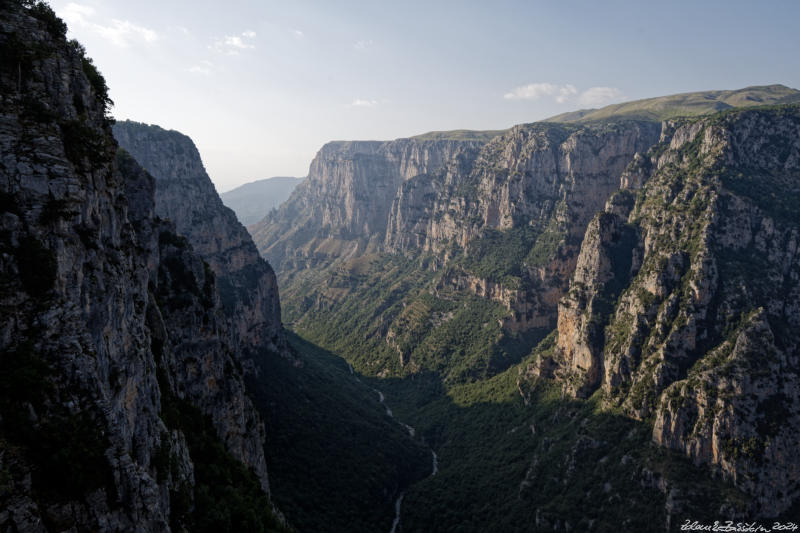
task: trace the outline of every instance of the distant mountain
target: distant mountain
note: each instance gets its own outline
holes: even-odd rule
[[[248,183],[226,192],[220,194],[224,204],[233,210],[242,224],[246,226],[258,222],[268,213],[286,200],[294,189],[303,179],[294,177],[272,177]]]
[[[619,117],[657,121],[686,116],[696,116],[734,108],[784,104],[800,102],[800,91],[778,84],[764,86],[753,86],[735,90],[721,90],[694,92],[658,97],[611,105],[598,109],[588,109],[564,113],[547,119],[547,122],[571,123],[596,121]]]

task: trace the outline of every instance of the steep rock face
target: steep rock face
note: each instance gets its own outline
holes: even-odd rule
[[[295,189],[287,202],[250,229],[260,250],[280,271],[325,261],[327,257],[339,257],[381,247],[388,223],[387,214],[401,184],[417,176],[440,171],[448,161],[473,154],[483,145],[484,141],[422,140],[411,138],[385,142],[368,141],[332,142],[324,145],[310,165],[308,178]]]
[[[646,122],[630,122],[597,126],[573,127],[539,123],[517,126],[486,144],[471,167],[462,167],[441,176],[441,186],[432,185],[422,186],[421,194],[399,194],[391,213],[400,220],[390,224],[393,229],[387,236],[387,248],[399,251],[410,250],[407,244],[433,250],[437,242],[453,239],[464,247],[472,236],[485,229],[507,229],[527,225],[544,228],[558,210],[560,204],[566,206],[558,214],[567,236],[573,239],[582,237],[589,220],[603,205],[608,197],[619,188],[619,176],[637,152],[645,152],[657,141],[660,128],[655,124]],[[425,226],[425,239],[406,244],[404,235],[420,234]],[[420,212],[419,203],[429,204],[428,217],[414,216],[414,211]]]
[[[170,527],[192,527],[192,516],[205,511],[194,490],[201,485],[213,495],[228,489],[211,482],[206,467],[217,459],[254,483],[268,514],[266,465],[262,448],[263,428],[244,390],[212,271],[174,233],[174,229],[154,219],[153,180],[126,154],[115,158],[116,148],[105,113],[108,102],[106,84],[77,43],[65,41],[66,26],[43,4],[25,7],[14,1],[0,6],[0,154],[0,272],[0,473],[0,525],[9,530],[169,531]],[[210,434],[202,434],[205,417],[210,420]],[[258,475],[254,477],[235,457]],[[196,415],[193,428],[187,419]]]
[[[800,495],[796,474],[800,466],[796,456],[787,451],[799,446],[800,398],[797,360],[800,280],[796,252],[799,221],[795,209],[800,168],[800,110],[795,106],[731,113],[694,121],[666,123],[661,143],[650,152],[648,159],[634,162],[625,175],[645,177],[646,182],[632,209],[609,205],[605,217],[614,217],[617,225],[627,221],[640,237],[630,251],[632,280],[625,285],[615,305],[594,309],[591,298],[571,297],[602,292],[610,270],[601,266],[576,271],[568,298],[563,299],[559,317],[559,349],[554,356],[556,372],[576,379],[570,390],[587,395],[602,386],[608,405],[620,405],[625,412],[637,418],[655,417],[654,442],[683,452],[699,464],[710,463],[754,499],[754,512],[769,517],[785,511]],[[580,256],[603,258],[596,245],[608,240],[589,226]],[[576,334],[575,322],[582,316],[606,329],[594,337]],[[586,371],[585,359],[601,372]],[[590,354],[589,358],[573,357],[576,353]]]
[[[275,275],[269,264],[261,258],[247,231],[238,221],[233,211],[224,206],[204,168],[198,152],[190,138],[175,131],[166,131],[159,127],[127,121],[114,124],[113,131],[117,140],[155,179],[156,216],[175,222],[177,234],[185,236],[195,251],[209,264],[215,275],[232,332],[237,336],[231,340],[246,359],[262,349],[288,353],[282,331],[279,296]]]
[[[514,294],[495,299],[504,304],[512,313],[504,324],[511,331],[552,326],[554,322],[557,301],[566,291],[569,278],[575,267],[579,243],[591,218],[620,186],[620,176],[631,160],[658,141],[660,127],[643,121],[598,126],[566,127],[549,124],[534,124],[517,126],[489,142],[470,165],[452,165],[435,177],[421,176],[404,183],[393,204],[386,239],[386,249],[411,254],[430,251],[439,253],[438,264],[449,262],[453,244],[464,249],[465,257],[480,256],[487,231],[520,232],[523,245],[533,249],[513,270],[520,282],[510,288]],[[467,288],[502,283],[501,279],[475,279],[482,272],[476,271],[450,284]]]
[[[387,298],[360,320],[365,340],[378,337],[400,355],[400,367],[408,372],[420,371],[425,363],[418,360],[438,352],[436,335],[452,335],[462,324],[490,314],[501,331],[492,334],[494,338],[515,337],[513,343],[531,342],[556,326],[558,301],[566,292],[577,261],[579,245],[589,221],[619,187],[627,165],[659,140],[660,125],[650,122],[624,121],[590,125],[530,124],[514,127],[488,141],[425,141],[411,139],[382,143],[332,143],[325,146],[313,163],[309,178],[278,211],[250,229],[261,250],[279,269],[292,322],[301,328],[349,306],[363,278],[382,279],[369,298]],[[504,367],[517,356],[504,349],[474,347],[462,350],[482,366],[477,372]],[[473,310],[460,315],[455,322],[442,321],[460,301]],[[406,261],[417,261],[426,274],[413,273]],[[388,373],[388,365],[376,361],[369,366]],[[421,324],[433,324],[439,333],[421,329]],[[415,323],[415,333],[408,333],[408,322]],[[432,345],[420,349],[428,336]],[[422,357],[412,355],[419,347]],[[394,268],[405,274],[392,274]]]

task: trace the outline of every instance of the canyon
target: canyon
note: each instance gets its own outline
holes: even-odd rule
[[[800,336],[799,192],[800,172],[800,91],[779,85],[675,95],[568,113],[498,131],[444,131],[388,141],[336,141],[324,144],[285,202],[245,228],[218,195],[193,140],[178,131],[111,117],[107,83],[79,43],[66,39],[66,25],[42,2],[4,2],[0,6],[0,513],[3,531],[674,531],[686,520],[789,521],[800,515]]]

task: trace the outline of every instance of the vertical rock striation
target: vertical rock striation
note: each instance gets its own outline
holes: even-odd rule
[[[261,252],[282,272],[314,264],[329,264],[331,260],[381,248],[386,234],[389,210],[401,184],[417,176],[441,171],[450,161],[472,157],[485,142],[480,140],[429,140],[410,138],[386,142],[366,141],[331,142],[322,147],[310,165],[309,176],[295,189],[290,197],[278,210],[250,228]]]

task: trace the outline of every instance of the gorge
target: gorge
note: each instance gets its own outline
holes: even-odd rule
[[[800,258],[800,91],[779,85],[675,95],[574,112],[500,131],[442,131],[389,141],[335,141],[324,144],[286,201],[246,229],[220,199],[192,139],[178,132],[130,120],[113,121],[105,79],[52,10],[42,2],[3,1],[0,12],[0,531],[677,531],[686,520],[797,521],[800,509],[800,396]]]

